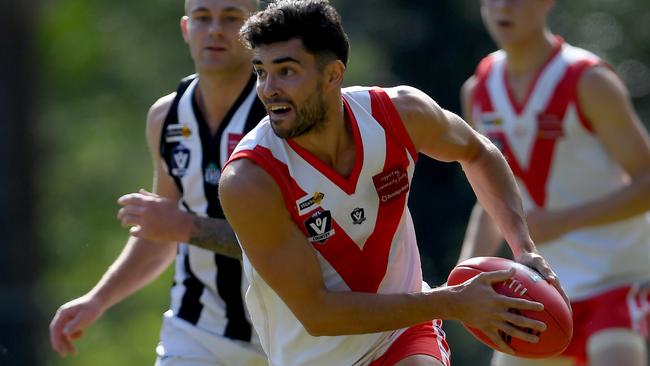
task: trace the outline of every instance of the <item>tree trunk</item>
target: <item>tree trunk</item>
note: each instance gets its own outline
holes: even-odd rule
[[[34,1],[0,1],[0,108],[0,232],[3,252],[0,258],[0,365],[24,366],[39,365],[40,347],[46,328],[37,309],[34,285],[40,262],[34,219],[34,184],[33,175],[35,143],[34,134],[34,74],[36,69],[32,52],[35,31],[36,5]]]

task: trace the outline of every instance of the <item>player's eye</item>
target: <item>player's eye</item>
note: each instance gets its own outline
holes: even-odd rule
[[[280,75],[285,76],[291,76],[295,74],[295,71],[292,69],[287,67],[280,69]]]
[[[263,79],[266,75],[266,71],[262,69],[256,68],[255,67],[254,72],[258,79]]]

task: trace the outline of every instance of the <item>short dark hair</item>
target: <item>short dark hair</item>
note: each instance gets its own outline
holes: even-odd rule
[[[257,13],[249,18],[240,31],[241,38],[249,48],[254,49],[258,46],[287,41],[296,38],[301,39],[306,50],[319,58],[323,57],[341,60],[347,66],[349,50],[349,41],[341,23],[340,15],[327,0],[278,0],[268,4],[266,9]]]

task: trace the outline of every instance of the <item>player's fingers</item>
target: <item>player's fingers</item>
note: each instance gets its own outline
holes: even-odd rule
[[[511,337],[515,337],[531,343],[539,343],[539,336],[532,334],[525,330],[519,328],[507,323],[505,323],[502,327],[501,331],[511,336]]]
[[[486,272],[481,273],[477,276],[480,280],[490,284],[495,283],[502,282],[507,280],[513,276],[515,272],[514,268],[508,268],[510,269],[494,271]]]
[[[148,196],[138,192],[139,193],[132,193],[126,194],[118,198],[117,203],[123,206],[130,205],[142,205],[145,201],[150,200]]]
[[[549,281],[550,284],[556,288],[569,308],[569,309],[572,313],[572,310],[569,299],[561,285],[560,281],[556,276],[553,280]]]
[[[146,196],[151,197],[160,197],[157,194],[153,193],[141,188],[138,192],[139,193]]]
[[[142,237],[144,234],[142,227],[140,225],[130,226],[129,232],[131,236],[138,238]]]
[[[64,310],[58,309],[50,324],[49,329],[50,341],[52,349],[57,352],[61,356],[65,356],[65,352],[66,348],[65,343],[65,338],[63,334],[63,328],[65,324],[67,318]]]
[[[128,215],[132,215],[137,216],[144,214],[146,211],[145,207],[134,205],[126,205],[118,210],[117,217],[117,218],[121,220],[124,217]]]
[[[64,327],[63,330],[64,335],[69,338],[71,335],[80,331],[83,330],[82,319],[81,313],[78,313],[75,317],[70,320]]]
[[[514,355],[514,353],[513,349],[509,347],[502,337],[498,330],[493,330],[495,331],[488,332],[484,332],[484,334],[488,336],[488,337],[497,348],[499,351],[513,355]]]
[[[520,298],[514,298],[506,296],[503,296],[504,305],[508,308],[512,308],[520,310],[543,311],[545,306],[540,302],[532,301]]]
[[[69,339],[74,340],[80,339],[83,335],[84,334],[84,330],[82,329],[76,331],[68,335]]]
[[[547,328],[544,322],[537,320],[521,315],[510,312],[507,313],[502,316],[506,322],[517,327],[521,329],[527,329],[525,330],[544,332]]]
[[[121,226],[125,228],[127,228],[140,225],[142,220],[141,221],[141,216],[128,214],[123,216],[120,221],[121,221]]]

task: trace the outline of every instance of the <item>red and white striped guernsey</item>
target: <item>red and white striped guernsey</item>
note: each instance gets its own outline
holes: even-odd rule
[[[316,252],[327,289],[334,291],[358,291],[374,293],[404,293],[421,291],[426,284],[422,281],[421,265],[412,221],[407,205],[409,190],[417,154],[396,110],[387,94],[381,88],[351,87],[342,90],[346,120],[351,123],[356,149],[356,162],[350,177],[343,177],[292,141],[279,138],[274,134],[267,117],[239,143],[230,160],[251,159],[272,176],[282,191],[287,209],[296,225],[302,230]],[[404,330],[359,335],[312,337],[273,290],[267,285],[244,255],[244,270],[251,283],[246,298],[253,323],[260,336],[262,345],[272,365],[366,365],[382,354]]]
[[[622,167],[608,155],[599,137],[582,111],[577,96],[578,82],[583,72],[589,68],[603,63],[598,57],[588,51],[568,45],[558,38],[558,44],[551,57],[540,69],[523,102],[517,102],[509,88],[505,68],[507,60],[503,50],[493,53],[482,60],[475,74],[478,82],[471,97],[472,119],[478,130],[487,136],[501,149],[517,179],[526,211],[537,207],[552,210],[575,206],[595,199],[623,186],[626,178]],[[615,286],[650,279],[650,225],[647,215],[641,215],[630,219],[607,225],[573,231],[558,239],[537,247],[541,253],[557,273],[569,297],[573,300],[579,300]]]

